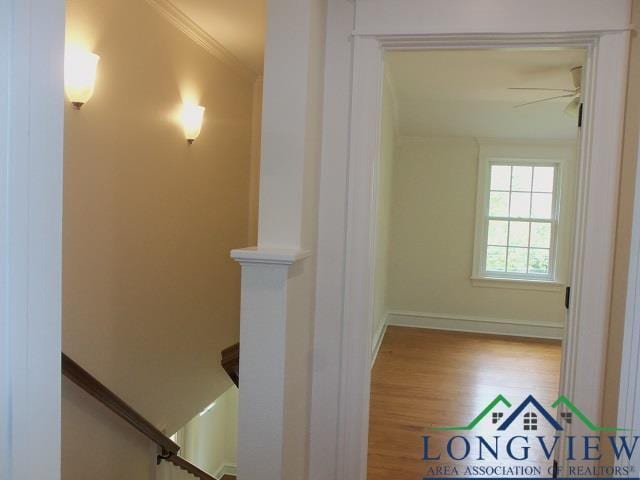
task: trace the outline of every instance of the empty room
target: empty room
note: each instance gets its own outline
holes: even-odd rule
[[[567,334],[567,307],[570,297],[576,218],[579,211],[579,148],[585,50],[577,48],[497,48],[469,50],[401,50],[385,52],[378,167],[373,188],[376,200],[374,246],[375,258],[368,470],[368,480],[455,476],[464,472],[446,470],[451,463],[461,467],[483,457],[484,465],[510,466],[494,432],[508,429],[509,434],[553,435],[557,426],[573,420],[558,403]],[[552,476],[553,458],[531,448],[526,459],[518,458],[519,471],[494,471],[492,476]],[[480,445],[469,440],[481,436],[491,440]]]

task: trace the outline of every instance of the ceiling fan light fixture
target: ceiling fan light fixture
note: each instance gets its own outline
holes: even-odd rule
[[[559,99],[564,98],[569,98],[573,97],[569,104],[564,108],[564,112],[568,115],[578,117],[580,107],[582,75],[583,67],[581,66],[576,66],[570,69],[570,73],[574,85],[574,89],[560,88],[534,87],[510,87],[509,90],[535,91],[560,92],[564,92],[563,94],[555,95],[540,99],[518,104],[513,106],[514,108],[518,108]]]

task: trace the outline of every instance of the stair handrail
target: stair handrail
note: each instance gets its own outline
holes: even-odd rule
[[[157,458],[158,465],[162,460],[170,462],[202,480],[216,480],[215,478],[176,454],[180,451],[180,446],[173,441],[150,422],[93,376],[64,353],[61,353],[62,373],[70,380],[136,429],[157,445],[163,451]]]
[[[231,379],[238,388],[239,384],[239,366],[240,344],[236,342],[236,344],[224,349],[221,354],[221,365]]]

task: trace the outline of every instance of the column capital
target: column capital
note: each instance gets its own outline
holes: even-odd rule
[[[236,249],[232,250],[230,254],[232,258],[242,265],[251,264],[284,265],[287,266],[310,256],[312,251],[294,248],[250,247],[248,248]]]

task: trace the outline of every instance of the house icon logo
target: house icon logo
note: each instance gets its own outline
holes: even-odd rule
[[[505,413],[503,409],[510,409],[513,405],[504,395],[500,394],[495,397],[469,424],[461,426],[432,427],[432,430],[443,431],[472,431],[486,417],[491,413],[491,423],[497,427],[497,431],[503,432],[515,425],[520,425],[524,431],[536,432],[543,421],[549,425],[556,431],[563,431],[566,425],[572,424],[575,418],[579,419],[588,429],[594,432],[608,432],[623,431],[627,429],[615,427],[602,427],[595,424],[572,402],[565,396],[561,395],[551,406],[552,409],[561,408],[560,419],[556,419],[533,395],[527,396],[505,419]]]
[[[543,470],[550,476],[567,478],[632,477],[633,469],[624,465],[607,465],[587,464],[587,469],[581,469],[584,465],[573,465],[572,461],[597,462],[602,458],[602,450],[608,449],[615,461],[630,461],[635,451],[640,451],[640,435],[629,435],[630,429],[602,427],[596,424],[565,396],[560,396],[550,405],[546,406],[531,394],[515,405],[501,393],[491,401],[466,425],[430,427],[431,430],[452,432],[450,435],[422,435],[423,458],[427,463],[427,479],[435,477],[446,478],[458,477],[461,473],[466,478],[545,478]],[[569,426],[579,423],[591,432],[581,435],[574,434]],[[535,461],[531,454],[549,462],[549,465],[518,463]],[[560,440],[566,434],[566,443]],[[467,461],[461,465],[455,462]],[[601,432],[611,432],[604,436]]]
[[[530,394],[511,414],[497,429],[499,431],[506,431],[522,414],[523,420],[523,430],[537,430],[539,416],[543,418],[557,431],[563,431],[562,427],[544,407]],[[523,413],[526,409],[527,413]],[[530,410],[535,409],[535,412]]]

